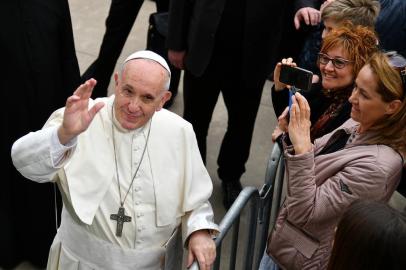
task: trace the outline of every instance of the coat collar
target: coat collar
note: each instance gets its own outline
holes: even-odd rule
[[[368,141],[375,136],[376,136],[377,132],[372,130],[367,131],[363,133],[358,133],[359,123],[350,118],[350,119],[345,122],[342,126],[342,127],[338,129],[333,133],[332,138],[334,134],[340,130],[344,130],[346,133],[350,135],[350,141],[347,145],[347,147],[350,146],[357,145],[368,144]]]

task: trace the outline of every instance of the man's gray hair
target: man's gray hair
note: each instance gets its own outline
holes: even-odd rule
[[[380,4],[378,0],[335,0],[327,5],[322,11],[321,16],[322,20],[331,19],[339,23],[346,21],[350,21],[353,25],[360,25],[369,27],[374,28],[375,23],[380,11]]]

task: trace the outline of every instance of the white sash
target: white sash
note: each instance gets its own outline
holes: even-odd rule
[[[138,250],[122,248],[116,245],[98,238],[85,230],[73,220],[69,213],[64,208],[61,226],[58,230],[57,237],[61,242],[62,247],[81,264],[88,265],[90,268],[111,270],[115,269],[126,270],[155,270],[162,269],[165,262],[165,247]]]

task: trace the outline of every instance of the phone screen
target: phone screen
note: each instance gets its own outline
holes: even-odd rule
[[[308,91],[311,89],[311,85],[313,74],[312,72],[301,68],[288,66],[289,65],[282,65],[281,68],[279,80],[280,82],[293,86],[298,90]]]

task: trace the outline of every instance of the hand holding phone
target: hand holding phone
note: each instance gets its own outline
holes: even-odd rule
[[[279,76],[279,81],[283,83],[291,86],[296,88],[296,90],[309,91],[311,88],[313,73],[310,71],[297,67],[282,64]]]
[[[291,108],[292,102],[292,97],[296,92],[301,90],[305,91],[309,91],[311,88],[313,73],[310,71],[304,69],[282,64],[279,77],[279,81],[285,84],[290,85],[289,94],[289,113]]]
[[[289,90],[289,101],[288,103],[289,109],[288,113],[290,113],[292,104],[292,95],[293,97],[296,92],[297,92],[297,88],[296,90],[295,86],[291,86],[291,88]]]

